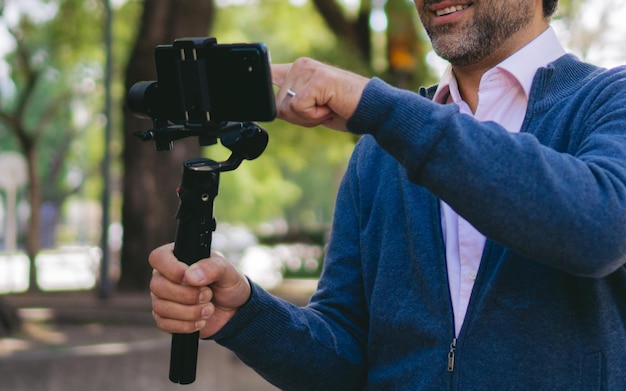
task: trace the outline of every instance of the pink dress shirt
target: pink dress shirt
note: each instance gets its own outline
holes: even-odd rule
[[[519,133],[526,113],[528,98],[533,79],[537,69],[545,66],[566,53],[559,42],[553,29],[549,27],[545,32],[527,45],[484,74],[479,85],[479,103],[474,114],[460,96],[457,82],[451,67],[446,68],[433,100],[440,103],[454,103],[458,105],[461,113],[474,116],[478,121],[494,121],[511,133]],[[486,238],[442,200],[441,205],[442,217],[442,228],[445,244],[449,286],[455,321],[455,332],[458,337],[462,326],[480,264]]]

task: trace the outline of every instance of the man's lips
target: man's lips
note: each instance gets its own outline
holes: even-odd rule
[[[427,5],[427,11],[433,15],[430,22],[433,26],[444,25],[457,22],[468,9],[474,6],[473,1],[461,0],[443,0],[445,1],[440,1],[433,4]]]
[[[450,6],[440,9],[433,10],[436,16],[445,16],[459,11],[463,11],[471,6],[469,4],[465,4],[463,5],[454,5]]]

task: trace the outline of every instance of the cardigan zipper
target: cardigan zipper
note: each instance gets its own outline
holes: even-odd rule
[[[488,261],[488,257],[493,248],[493,242],[486,240],[477,276],[475,281],[475,285],[471,295],[466,314],[466,318],[459,334],[462,336],[467,325],[464,323],[468,321],[473,309],[476,295],[478,295],[480,285],[478,285],[479,281],[484,273],[485,265]],[[458,345],[458,337],[454,337],[451,342],[448,353],[448,360],[447,371],[450,373],[454,372],[455,366],[457,343]]]
[[[457,338],[453,338],[452,343],[451,341],[450,348],[448,354],[448,365],[447,369],[449,373],[454,371],[455,359],[455,354],[457,342]]]

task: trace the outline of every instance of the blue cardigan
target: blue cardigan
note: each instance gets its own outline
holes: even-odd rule
[[[240,358],[281,389],[298,390],[626,390],[626,69],[603,70],[566,55],[536,74],[521,134],[510,134],[494,122],[481,123],[459,112],[456,105],[438,105],[428,99],[434,90],[423,90],[418,94],[396,89],[375,78],[368,85],[358,108],[348,125],[352,131],[366,134],[357,145],[338,194],[332,232],[318,289],[306,308],[299,308],[272,296],[255,285],[250,300],[213,339],[236,352]],[[455,339],[452,307],[449,295],[439,204],[442,198],[488,238],[463,327]]]

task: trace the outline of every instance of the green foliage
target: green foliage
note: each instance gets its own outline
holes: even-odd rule
[[[267,149],[262,156],[252,162],[245,162],[233,173],[224,173],[221,178],[220,195],[216,202],[216,217],[233,222],[259,223],[279,218],[283,218],[296,226],[314,228],[328,224],[331,218],[337,185],[343,173],[354,143],[353,137],[347,134],[333,133],[326,129],[303,129],[279,120],[263,125],[270,133],[270,142]],[[219,156],[211,147],[208,152],[213,159]]]
[[[221,43],[236,42],[264,42],[269,48],[274,63],[291,62],[297,58],[305,56],[315,58],[342,67],[356,71],[367,72],[370,68],[358,59],[350,48],[346,47],[328,28],[311,1],[302,2],[299,6],[288,0],[266,0],[262,2],[249,2],[245,4],[227,6],[219,8],[212,33]]]
[[[296,6],[285,0],[267,0],[249,4],[223,7],[218,10],[213,33],[218,38],[218,42],[264,42],[269,46],[274,62],[286,62],[300,56],[315,56],[331,51],[337,45],[337,39],[326,27],[323,20],[316,12],[311,2],[306,2],[300,6]]]
[[[216,218],[232,222],[259,223],[275,219],[284,219],[293,225],[308,228],[315,228],[329,224],[331,219],[337,185],[344,171],[355,140],[353,136],[319,128],[305,129],[277,120],[263,125],[270,133],[270,143],[264,154],[255,161],[245,162],[233,173],[224,173],[221,178],[220,193],[216,201]],[[274,63],[290,62],[301,56],[311,57],[350,69],[364,71],[364,65],[339,44],[335,36],[329,31],[321,17],[317,14],[311,2],[295,5],[285,0],[270,0],[251,4],[219,8],[213,33],[221,43],[236,42],[263,42],[268,46]],[[217,147],[206,150],[209,156],[215,159],[219,154]]]
[[[104,61],[104,54],[102,48],[103,36],[102,32],[103,20],[103,2],[98,0],[64,0],[59,2],[59,11],[48,27],[48,37],[52,43],[53,50],[58,57],[61,64],[73,64],[82,62],[88,59],[96,59],[101,65]]]
[[[571,19],[571,18],[575,17],[578,11],[585,0],[559,0],[558,8],[557,12],[555,16],[557,18],[567,18]]]
[[[24,123],[30,135],[40,134],[38,141],[39,167],[40,177],[43,182],[44,200],[60,204],[71,193],[80,192],[82,196],[98,201],[102,193],[102,180],[99,174],[103,151],[104,118],[101,114],[104,104],[103,66],[105,61],[104,44],[104,13],[103,2],[98,0],[60,0],[41,2],[56,10],[52,18],[43,21],[22,13],[18,24],[13,27],[20,39],[19,45],[29,54],[28,58],[34,70],[41,73],[24,114]],[[127,2],[116,14],[114,30],[114,73],[119,81],[126,62],[141,10],[140,2]],[[11,65],[10,74],[15,90],[14,95],[5,90],[1,92],[0,109],[6,112],[15,112],[17,104],[26,87],[28,75],[26,66],[22,66],[16,50],[6,56],[6,62]],[[19,146],[13,133],[6,128],[7,124],[0,122],[0,128],[5,128],[0,134],[0,150],[18,150]],[[110,120],[114,123],[115,135],[112,145],[113,154],[118,156],[121,149],[121,113],[116,112]],[[116,102],[122,102],[126,93],[122,83],[115,83],[113,94]],[[114,161],[114,173],[121,175],[122,170],[118,161]]]
[[[101,181],[89,181],[85,178],[97,178],[102,142],[93,140],[101,133],[102,121],[98,121],[102,92],[102,64],[104,60],[102,49],[102,2],[96,1],[61,0],[57,1],[41,1],[41,6],[46,12],[34,9],[24,10],[22,6],[18,22],[10,22],[2,17],[4,24],[11,29],[16,49],[5,56],[13,88],[0,90],[0,109],[5,119],[1,124],[0,150],[22,150],[27,145],[33,144],[37,152],[36,180],[42,184],[42,201],[60,206],[69,195],[77,191],[94,198],[100,196],[96,191],[88,192],[89,183],[94,184],[97,189]],[[16,8],[18,3],[14,1],[11,6]]]

